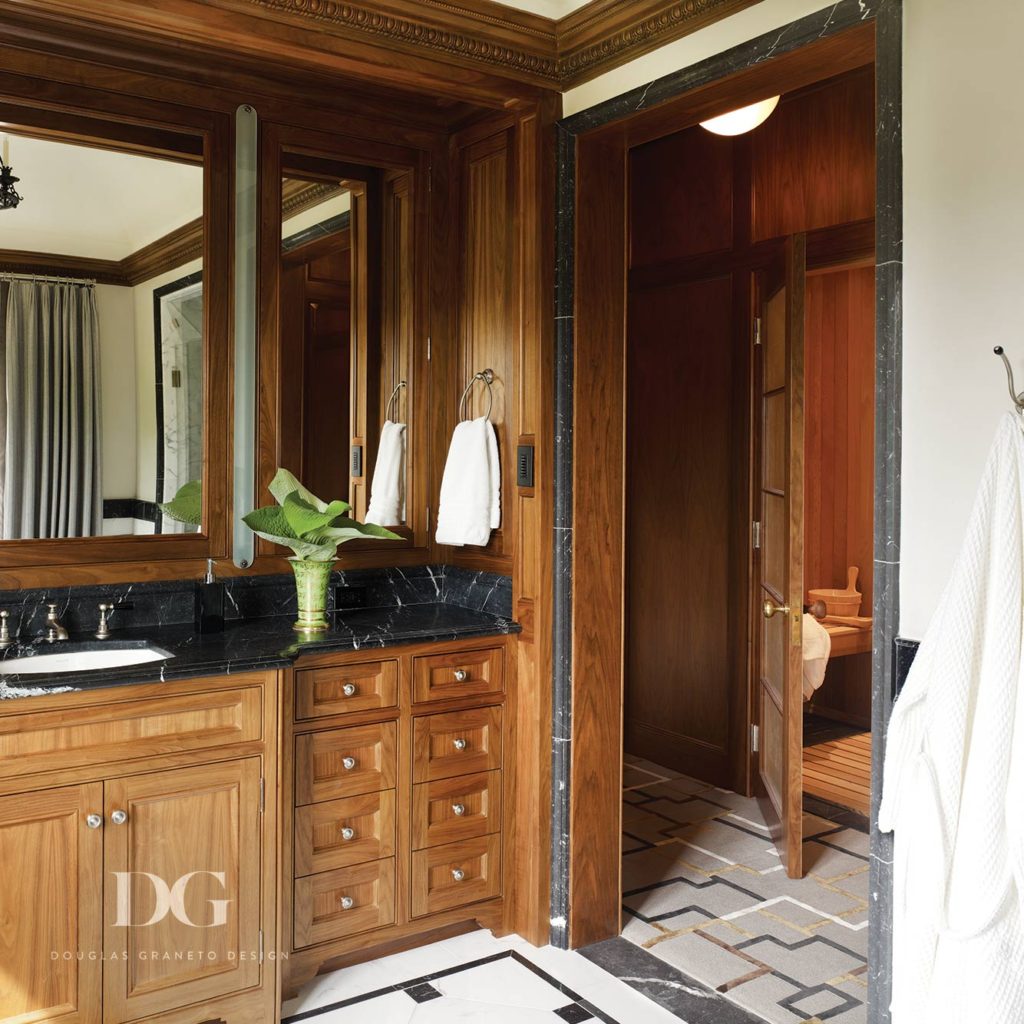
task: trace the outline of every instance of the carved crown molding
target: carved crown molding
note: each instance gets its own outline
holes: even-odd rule
[[[559,21],[528,14],[488,0],[392,0],[380,4],[364,0],[245,0],[249,5],[299,24],[314,22],[336,35],[362,34],[396,48],[428,50],[463,63],[486,66],[490,70],[560,89],[576,85],[710,23],[758,2],[749,0],[595,0]]]

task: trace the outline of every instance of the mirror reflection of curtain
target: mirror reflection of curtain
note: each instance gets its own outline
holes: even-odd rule
[[[2,539],[82,537],[101,534],[102,500],[98,315],[93,284],[13,279],[0,280],[0,350],[6,406],[4,448],[2,519]]]
[[[170,501],[184,484],[200,479],[202,474],[202,351],[203,305],[202,282],[186,284],[178,290],[158,295],[160,331],[161,392],[158,396],[162,423],[162,431],[157,443],[162,447],[162,458],[158,452],[158,468],[162,464],[162,482],[158,483],[158,501]],[[195,532],[196,528],[163,516],[161,533]]]

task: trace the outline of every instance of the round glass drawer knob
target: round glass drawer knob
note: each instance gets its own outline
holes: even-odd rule
[[[349,771],[353,770],[356,766],[357,762],[355,758],[347,755],[343,760],[342,763],[344,770]]]
[[[340,900],[340,905],[342,910],[347,910],[351,909],[354,905],[354,899],[349,896],[343,896]]]
[[[457,682],[465,682],[468,677],[468,672],[464,669],[458,669],[454,671],[454,676]]]
[[[453,812],[456,816],[463,816],[466,812],[466,808],[464,804],[460,803],[455,803],[452,808]]]
[[[457,751],[461,751],[465,750],[467,746],[466,740],[462,738],[458,738],[453,741],[453,745]]]
[[[355,830],[351,827],[345,826],[341,828],[341,838],[345,841],[352,841],[355,837]]]
[[[452,876],[455,882],[462,882],[465,878],[465,871],[460,868],[456,868],[452,870]]]
[[[357,692],[356,684],[350,682],[343,685],[342,691],[345,697],[353,697]]]

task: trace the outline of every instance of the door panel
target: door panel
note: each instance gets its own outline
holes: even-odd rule
[[[760,282],[761,318],[761,381],[758,391],[760,411],[760,500],[762,535],[754,595],[756,608],[761,610],[761,632],[757,661],[757,715],[759,734],[758,770],[767,798],[767,813],[782,860],[791,878],[802,875],[802,713],[803,501],[803,353],[805,238],[799,234],[788,241],[781,265],[764,274]]]
[[[104,1019],[112,1024],[239,991],[259,984],[260,870],[260,759],[255,757],[213,765],[173,770],[109,781],[105,784],[104,927],[107,955],[104,977]],[[116,811],[127,815],[118,825]]]
[[[86,827],[86,815],[102,813],[102,783],[0,798],[0,863],[6,867],[0,883],[0,1020],[5,1024],[95,1024],[100,1020],[101,990],[101,929],[102,829]]]

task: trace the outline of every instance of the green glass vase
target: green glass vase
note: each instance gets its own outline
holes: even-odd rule
[[[325,632],[329,627],[326,616],[328,584],[335,561],[314,561],[292,558],[291,562],[296,580],[298,605],[298,617],[293,627],[296,632],[307,634]]]

